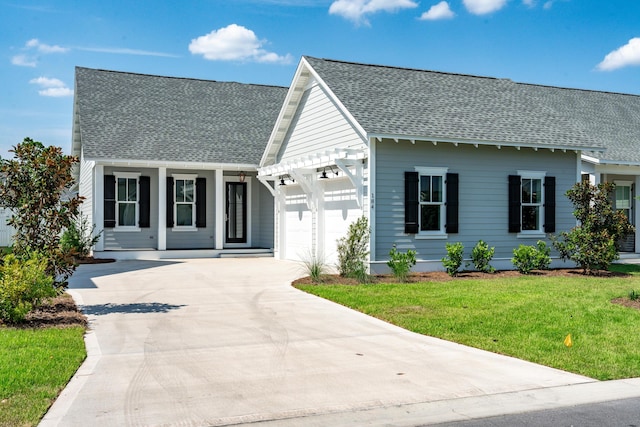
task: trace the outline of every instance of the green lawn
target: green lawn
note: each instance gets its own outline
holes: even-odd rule
[[[625,307],[609,302],[614,298],[626,296],[632,288],[640,292],[640,267],[632,265],[613,265],[616,271],[630,273],[625,277],[602,278],[577,275],[572,277],[550,276],[526,276],[477,280],[472,279],[404,284],[336,285],[300,285],[300,289],[347,306],[415,332],[523,359],[602,380],[640,377],[640,310]],[[569,348],[562,343],[569,333],[574,345]]]
[[[21,329],[0,327],[0,426],[36,426],[50,406],[81,364],[86,355],[83,337],[85,329],[81,327],[62,328]]]

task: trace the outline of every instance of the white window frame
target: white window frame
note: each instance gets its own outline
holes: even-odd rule
[[[140,209],[139,205],[140,189],[140,179],[141,173],[137,172],[113,172],[115,179],[115,194],[116,204],[115,215],[116,223],[113,231],[125,232],[132,231],[137,232],[141,230],[139,226],[139,219]],[[136,179],[136,198],[135,202],[131,201],[126,201],[120,202],[118,199],[118,179]],[[120,219],[120,211],[119,207],[120,203],[135,204],[135,221],[133,226],[125,226],[119,225]]]
[[[196,182],[197,174],[172,174],[174,181],[173,197],[174,201],[173,205],[174,217],[174,225],[172,229],[174,231],[197,231],[196,222]],[[178,202],[177,197],[177,187],[178,189],[177,181],[179,180],[187,181],[189,180],[193,181],[193,202]],[[191,225],[178,225],[178,204],[188,204],[192,205],[192,218]]]
[[[615,210],[628,210],[629,212],[628,218],[630,224],[634,224],[634,215],[633,210],[634,206],[633,185],[634,184],[632,181],[624,180],[613,180],[616,187],[615,202],[615,207],[614,205]],[[617,187],[629,187],[629,208],[617,208],[618,201],[617,196]]]
[[[516,172],[520,177],[521,181],[520,186],[520,215],[521,231],[518,235],[519,238],[544,238],[546,235],[544,231],[545,205],[545,192],[544,183],[546,175],[546,171],[534,171],[520,170]],[[535,203],[527,203],[522,199],[523,185],[523,179],[540,180],[540,193],[539,202]],[[533,230],[525,230],[522,228],[524,224],[523,217],[523,206],[536,206],[539,208],[537,229]]]
[[[442,167],[423,167],[417,166],[413,169],[419,174],[418,179],[418,232],[415,236],[416,239],[445,239],[449,237],[445,230],[446,218],[446,176],[448,172],[448,168]],[[427,176],[431,177],[436,176],[440,176],[442,181],[442,198],[441,202],[422,202],[420,196],[421,180],[423,176]],[[422,230],[422,205],[434,205],[436,204],[440,205],[440,219],[439,230]]]

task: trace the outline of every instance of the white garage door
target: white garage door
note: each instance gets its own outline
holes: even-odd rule
[[[337,240],[346,236],[348,232],[349,225],[362,216],[362,209],[358,207],[356,191],[348,179],[334,179],[326,181],[325,187],[324,204],[324,256],[327,263],[333,265],[337,264]]]
[[[290,187],[286,189],[286,201],[285,210],[284,239],[285,259],[306,261],[311,259],[313,236],[313,222],[312,213],[309,209],[306,203],[306,197],[299,187]]]

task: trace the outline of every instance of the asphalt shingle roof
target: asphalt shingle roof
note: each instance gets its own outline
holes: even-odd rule
[[[76,67],[76,112],[84,153],[87,158],[200,162],[240,164],[258,164],[262,155],[287,93],[287,88],[280,87],[180,78],[155,76]]]
[[[423,137],[497,143],[560,146],[579,149],[607,148],[605,153],[589,153],[599,158],[640,162],[640,96],[516,83],[509,80],[393,67],[361,64],[306,57],[307,61],[368,134]]]

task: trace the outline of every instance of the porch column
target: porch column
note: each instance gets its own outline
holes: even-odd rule
[[[104,230],[104,165],[95,165],[93,173],[94,173],[93,179],[94,183],[93,188],[93,222],[98,230]],[[94,251],[104,251],[104,244],[105,234],[104,231],[94,247]]]
[[[223,170],[219,169],[215,171],[215,219],[215,249],[220,250],[224,248],[224,237],[226,220],[225,215],[225,198]]]
[[[157,250],[166,250],[166,175],[166,167],[158,167],[158,219],[157,242]]]
[[[632,202],[633,222],[636,227],[635,238],[635,253],[640,253],[640,210],[638,205],[640,204],[635,197],[640,186],[640,176],[636,176],[635,179],[634,189],[631,202]]]

